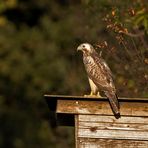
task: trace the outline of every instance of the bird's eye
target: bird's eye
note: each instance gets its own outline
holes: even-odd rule
[[[85,45],[81,46],[84,48],[85,48]]]

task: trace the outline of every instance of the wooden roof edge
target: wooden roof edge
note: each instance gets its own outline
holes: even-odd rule
[[[60,99],[61,100],[79,100],[94,101],[106,101],[104,100],[108,101],[108,99],[104,97],[99,98],[97,97],[82,96],[75,96],[61,95],[53,95],[45,94],[44,96],[46,99],[49,98],[56,100]],[[135,101],[138,102],[138,101],[142,102],[146,102],[144,101],[148,102],[148,98],[133,98],[119,97],[119,99],[118,97],[119,101],[133,101],[131,102]]]
[[[78,114],[82,114],[84,113],[73,112],[75,113],[64,111],[62,111],[60,112],[56,110],[59,109],[59,105],[58,107],[59,102],[61,102],[65,104],[69,100],[70,100],[70,102],[80,101],[81,102],[87,101],[87,103],[95,103],[96,101],[101,102],[102,100],[102,103],[106,104],[106,101],[108,104],[108,99],[103,97],[101,98],[93,97],[75,96],[57,95],[53,95],[45,94],[44,97],[48,105],[50,111],[56,113],[55,116],[55,121],[56,121],[58,125],[74,126],[74,115]],[[148,98],[127,98],[121,97],[123,98],[119,98],[119,102],[123,102],[124,105],[124,102],[128,104],[128,102],[132,102],[136,104],[138,103],[142,103],[146,106],[148,103]],[[106,115],[113,116],[111,111],[111,113],[103,114],[105,113],[100,113],[99,115],[103,115],[104,116]],[[138,115],[137,116],[137,112],[136,115],[130,115],[130,116],[137,117],[142,117]],[[121,116],[129,116],[129,115],[126,115],[121,113]],[[146,116],[144,115],[141,116],[144,117]],[[99,114],[95,114],[96,115],[97,115]],[[85,112],[84,114],[86,114]],[[94,116],[94,112],[93,114]],[[65,100],[65,103],[64,102]],[[145,103],[147,104],[144,104]],[[60,106],[61,108],[61,105]]]

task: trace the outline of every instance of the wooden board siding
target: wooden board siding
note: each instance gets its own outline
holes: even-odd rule
[[[76,130],[77,140],[76,140],[78,145],[77,148],[81,148],[85,147],[86,148],[90,146],[92,146],[89,148],[95,148],[102,147],[106,148],[108,147],[110,148],[115,147],[114,144],[118,148],[126,147],[147,148],[148,144],[148,117],[129,117],[123,116],[119,119],[115,119],[114,116],[109,116],[89,115],[76,115],[77,120],[76,121]],[[111,146],[110,144],[112,144],[112,147]]]
[[[77,148],[148,148],[148,141],[130,140],[121,140],[105,139],[101,139],[85,138],[78,138],[77,143],[78,141],[78,145],[79,144]]]

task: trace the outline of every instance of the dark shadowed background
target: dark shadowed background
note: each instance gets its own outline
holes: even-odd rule
[[[82,54],[76,51],[77,46],[83,42],[88,42],[94,45],[98,52],[102,51],[102,57],[106,60],[114,75],[118,96],[123,97],[148,97],[148,44],[147,40],[148,36],[148,15],[147,11],[148,5],[147,0],[124,0],[126,1],[110,0],[59,0],[8,0],[4,1],[0,1],[0,148],[62,148],[60,147],[70,148],[74,147],[74,129],[69,127],[60,127],[56,128],[54,124],[43,96],[45,93],[52,94],[75,95],[80,95],[89,94],[89,87],[86,75],[82,61]]]

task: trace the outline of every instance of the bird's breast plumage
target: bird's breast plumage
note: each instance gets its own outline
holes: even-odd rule
[[[96,73],[96,70],[97,66],[94,60],[91,56],[84,56],[83,59],[86,71],[87,71],[87,73],[92,75],[96,77],[99,77],[99,73]]]
[[[112,89],[110,90],[115,90],[115,89],[112,78],[110,75],[110,70],[109,72],[106,66],[107,66],[106,62],[104,66],[104,61],[101,60],[98,56],[90,55],[85,55],[84,53],[83,58],[83,60],[85,67],[87,73],[89,78],[93,80],[93,81],[96,85],[99,88],[103,90]]]

